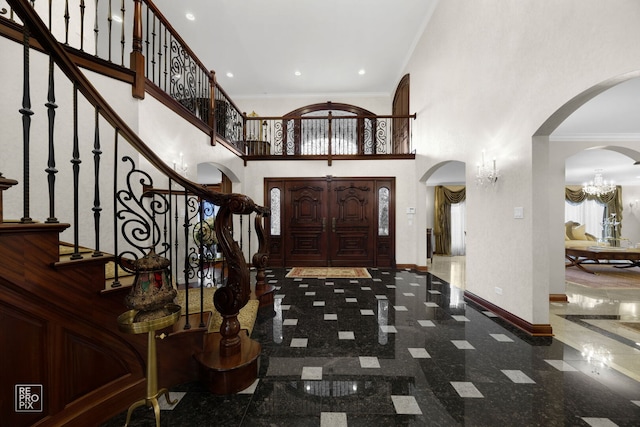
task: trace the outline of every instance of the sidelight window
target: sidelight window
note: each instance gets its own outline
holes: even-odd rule
[[[378,236],[389,236],[389,200],[390,192],[388,188],[383,187],[378,190]]]
[[[272,188],[270,192],[270,205],[271,209],[270,226],[270,232],[271,236],[280,236],[281,232],[281,220],[280,222],[281,214],[280,210],[281,202],[281,192],[279,188]]]

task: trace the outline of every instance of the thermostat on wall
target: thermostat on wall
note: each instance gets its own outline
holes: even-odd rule
[[[407,214],[415,214],[415,207],[408,207],[406,211]]]

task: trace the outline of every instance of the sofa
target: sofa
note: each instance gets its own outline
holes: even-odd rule
[[[585,248],[598,245],[596,237],[590,234],[585,232],[585,226],[573,221],[569,221],[565,223],[565,248]]]

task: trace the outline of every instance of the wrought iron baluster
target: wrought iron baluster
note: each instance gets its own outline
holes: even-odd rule
[[[114,241],[114,254],[116,255],[114,273],[114,279],[111,286],[113,288],[122,286],[119,280],[119,270],[118,265],[120,264],[120,260],[118,256],[119,251],[118,238],[119,236],[117,232],[118,228],[117,224],[118,220],[117,210],[118,172],[118,156],[119,146],[118,129],[114,129],[114,159],[117,159],[114,163],[113,184],[113,219]]]
[[[165,28],[165,32],[164,53],[164,79],[163,90],[167,91],[167,84],[169,73],[168,69],[170,61],[169,53],[168,48],[168,42],[167,44],[168,37],[167,33],[168,31],[166,27]]]
[[[25,24],[23,36],[23,61],[24,65],[23,78],[23,92],[22,107],[19,111],[22,116],[23,132],[23,216],[20,221],[23,223],[32,223],[33,221],[30,217],[30,183],[29,179],[30,163],[30,134],[31,116],[35,113],[31,110],[30,87],[30,35],[28,27]]]
[[[70,20],[69,5],[69,1],[65,0],[65,12],[64,16],[65,22],[65,45],[69,45],[69,24]]]
[[[155,56],[156,52],[155,48],[156,42],[156,25],[157,19],[154,14],[152,18],[152,23],[153,21],[151,36],[152,34],[151,47],[151,60],[152,68],[151,66],[150,76],[152,80],[154,79],[155,75],[156,57]],[[149,54],[147,51],[147,55]]]
[[[199,204],[199,217],[200,237],[198,243],[199,262],[198,263],[199,272],[200,304],[200,322],[199,327],[204,327],[203,311],[204,309],[204,282],[205,278],[204,267],[204,240],[203,236],[204,230],[204,205],[202,201]]]
[[[79,259],[83,258],[79,251],[79,181],[80,163],[81,163],[79,150],[78,121],[78,86],[74,82],[73,95],[73,146],[71,162],[73,166],[73,215],[74,221],[73,228],[74,252],[71,256],[71,259]]]
[[[252,236],[251,231],[252,233],[251,227],[251,223],[250,218],[251,214],[249,214],[247,223],[248,231],[247,229],[248,243],[248,249],[247,254],[248,252],[248,257],[250,260],[252,256],[251,249],[251,238]]]
[[[240,249],[243,250],[243,215],[240,215],[239,219],[240,225]]]
[[[113,19],[112,10],[112,2],[113,1],[109,0],[108,5],[108,19],[107,17],[108,25],[108,61],[112,63],[112,33],[113,35],[112,28]]]
[[[184,228],[184,273],[185,299],[185,307],[186,317],[185,322],[184,329],[187,330],[191,329],[189,318],[189,291],[189,279],[188,274],[190,267],[189,263],[188,234],[189,225],[188,214],[188,197],[186,189],[184,192],[184,220],[183,224]]]
[[[125,0],[122,0],[121,5],[121,9],[120,9],[122,14],[121,19],[122,17],[121,34],[121,66],[124,66],[125,42],[125,11],[126,13],[125,4]]]
[[[160,87],[162,87],[161,83],[161,79],[163,64],[162,60],[163,58],[162,46],[163,34],[163,26],[161,22],[159,22],[158,41],[158,70],[157,81],[154,82]],[[153,79],[157,77],[154,74]]]
[[[85,9],[85,0],[80,0],[80,7],[79,5],[80,11],[80,51],[84,51],[84,39]]]
[[[48,223],[58,223],[55,213],[55,185],[57,169],[56,170],[55,155],[54,132],[55,117],[57,105],[55,102],[55,92],[54,63],[53,59],[50,55],[49,59],[48,82],[48,91],[46,107],[48,116],[48,156],[47,167],[45,171],[47,175],[49,198],[49,216],[46,221]],[[49,29],[51,29],[51,22],[52,0],[49,0]]]
[[[95,6],[94,27],[94,34],[95,54],[96,58],[98,55],[98,42],[99,36],[98,38],[99,32],[98,10],[99,4],[98,6],[99,0],[95,0]]]
[[[174,261],[174,268],[172,268],[172,274],[176,279],[176,283],[178,280],[178,274],[179,244],[179,235],[178,237],[179,229],[179,219],[178,198],[178,194],[173,195],[173,200],[172,207],[175,203],[175,208],[173,212],[174,222],[175,226],[174,228],[175,232],[174,247],[174,255],[172,258]],[[171,185],[173,184],[173,180],[170,177],[169,181],[170,189],[171,193]]]
[[[148,70],[150,69],[149,64],[150,57],[149,52],[149,47],[150,43],[149,38],[149,30],[150,10],[147,6],[146,13],[145,36],[145,72],[148,77]]]
[[[95,250],[92,256],[95,257],[103,255],[100,249],[100,222],[102,207],[101,208],[100,191],[100,175],[99,175],[101,155],[102,154],[100,141],[99,122],[100,115],[99,114],[99,109],[97,106],[95,109],[94,148],[92,151],[94,158],[94,205],[92,209],[94,213],[95,248]]]

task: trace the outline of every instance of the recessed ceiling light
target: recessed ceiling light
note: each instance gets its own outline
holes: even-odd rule
[[[227,72],[226,75],[227,77],[232,78],[234,77],[234,74],[231,72]]]
[[[301,72],[296,70],[294,73],[295,76],[301,76]]]
[[[193,13],[187,12],[185,16],[188,20],[193,21],[195,20],[195,15],[191,14]]]
[[[122,18],[118,15],[113,15],[112,18],[112,20],[116,22],[121,23],[123,22]]]
[[[366,73],[365,69],[360,69],[358,72],[359,75],[364,75]]]

